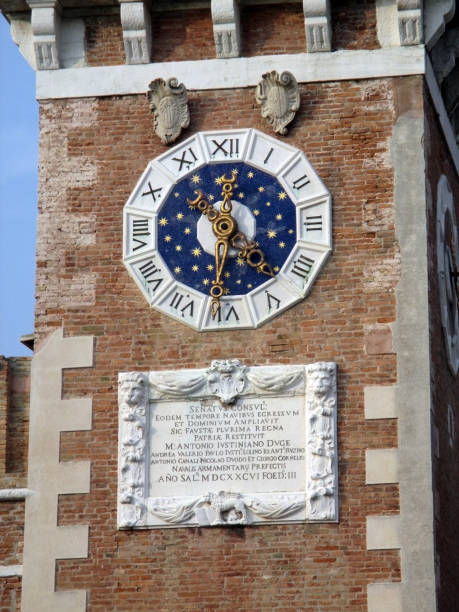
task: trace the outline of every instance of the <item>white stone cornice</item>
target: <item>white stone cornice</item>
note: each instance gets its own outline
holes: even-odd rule
[[[33,37],[33,43],[37,70],[54,70],[60,68],[59,53],[60,15],[61,6],[57,0],[28,0],[28,4],[31,9],[31,21]]]
[[[123,37],[127,64],[140,64],[149,63],[151,58],[152,39],[151,36],[151,16],[145,2],[141,1],[123,0],[119,0],[120,4],[120,14],[123,33]]]
[[[308,52],[312,52],[331,51],[331,29],[330,6],[329,0],[303,0],[303,7],[306,37],[306,48]]]
[[[240,53],[241,42],[240,37],[240,19],[239,4],[238,0],[211,0],[211,8],[216,54],[217,58],[227,58],[238,57]]]
[[[75,68],[37,72],[37,99],[91,97],[145,93],[151,80],[160,77],[165,80],[174,77],[185,84],[188,91],[251,87],[256,87],[261,75],[268,69],[276,70],[280,73],[287,69],[293,73],[299,83],[334,81],[425,74],[425,52],[422,46],[356,51],[343,50],[331,53],[307,53],[210,60],[156,63],[142,65]]]

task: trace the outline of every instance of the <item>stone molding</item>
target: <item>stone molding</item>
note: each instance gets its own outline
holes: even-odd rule
[[[31,490],[26,488],[10,488],[8,489],[0,489],[0,501],[15,501],[25,499],[34,493]]]
[[[226,58],[239,57],[241,48],[240,27],[240,21],[239,0],[211,0],[211,10],[216,53],[216,58]]]
[[[303,0],[303,8],[306,38],[306,49],[308,53],[331,51],[331,42],[332,36],[330,10],[330,0]]]
[[[90,398],[62,400],[62,369],[67,368],[80,368],[91,367],[93,362],[93,337],[63,337],[63,329],[57,329],[35,354],[32,360],[28,474],[28,485],[35,493],[26,498],[25,510],[24,557],[24,573],[22,585],[22,611],[27,612],[60,612],[64,610],[75,612],[86,610],[86,592],[81,590],[55,592],[55,559],[84,558],[88,556],[88,526],[77,525],[67,526],[57,526],[58,496],[62,494],[88,493],[90,489],[90,461],[60,462],[59,457],[61,431],[91,430],[92,403]]]
[[[7,565],[5,566],[0,566],[0,578],[12,577],[17,576],[22,576],[23,574],[23,566],[21,565]]]
[[[145,1],[119,0],[120,4],[120,13],[126,59],[126,64],[146,64],[150,62],[151,58],[152,45],[151,24],[151,16]]]
[[[58,0],[28,0],[28,4],[31,9],[31,21],[33,37],[33,42],[36,66],[37,70],[55,70],[60,68],[59,51],[60,21],[60,14],[61,8]]]
[[[208,369],[158,372],[128,372],[119,374],[119,459],[118,482],[118,529],[232,525],[246,525],[278,522],[331,521],[336,522],[338,518],[337,456],[336,363],[322,362],[301,366],[270,366],[248,367],[235,360],[214,360]],[[206,490],[207,484],[199,489],[166,497],[156,497],[150,494],[149,477],[152,437],[158,433],[151,423],[153,415],[157,414],[158,403],[176,401],[219,401],[224,411],[231,411],[237,400],[261,402],[258,409],[264,404],[264,398],[291,398],[295,396],[304,397],[305,475],[302,491],[274,490],[267,492]]]
[[[175,77],[179,82],[186,82],[188,91],[199,91],[251,87],[255,87],[268,66],[280,73],[287,69],[292,72],[299,83],[322,82],[425,74],[425,50],[420,46],[357,51],[345,50],[322,54],[309,53],[262,56],[159,63],[127,66],[105,66],[62,69],[58,71],[37,71],[37,99],[73,98],[136,94],[144,94],[152,74],[160,74],[164,80]]]

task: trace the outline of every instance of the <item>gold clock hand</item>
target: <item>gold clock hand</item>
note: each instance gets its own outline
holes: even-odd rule
[[[254,241],[249,241],[243,232],[238,232],[231,237],[231,245],[239,251],[238,255],[243,261],[247,261],[248,265],[257,269],[262,273],[272,277],[275,275],[270,264],[265,261],[265,257],[261,249],[259,249]]]

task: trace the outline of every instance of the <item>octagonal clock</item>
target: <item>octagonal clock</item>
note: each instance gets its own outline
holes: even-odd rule
[[[331,197],[303,152],[252,128],[198,133],[150,162],[124,207],[124,234],[123,259],[125,266],[152,307],[200,331],[258,327],[305,297],[331,251]]]

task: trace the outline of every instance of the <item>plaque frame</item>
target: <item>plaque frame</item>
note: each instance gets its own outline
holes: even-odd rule
[[[306,365],[247,366],[234,359],[212,361],[209,368],[172,371],[124,372],[119,374],[119,442],[118,465],[118,529],[146,529],[215,526],[242,526],[279,523],[338,522],[337,401],[336,362],[318,362]],[[285,490],[275,482],[272,490],[266,491],[241,492],[235,484],[207,490],[205,485],[196,485],[196,494],[151,495],[150,477],[152,436],[156,435],[151,423],[156,408],[163,402],[212,402],[217,403],[221,410],[233,411],[242,403],[268,400],[282,406],[294,400],[301,405],[304,437],[304,480],[298,491]]]

